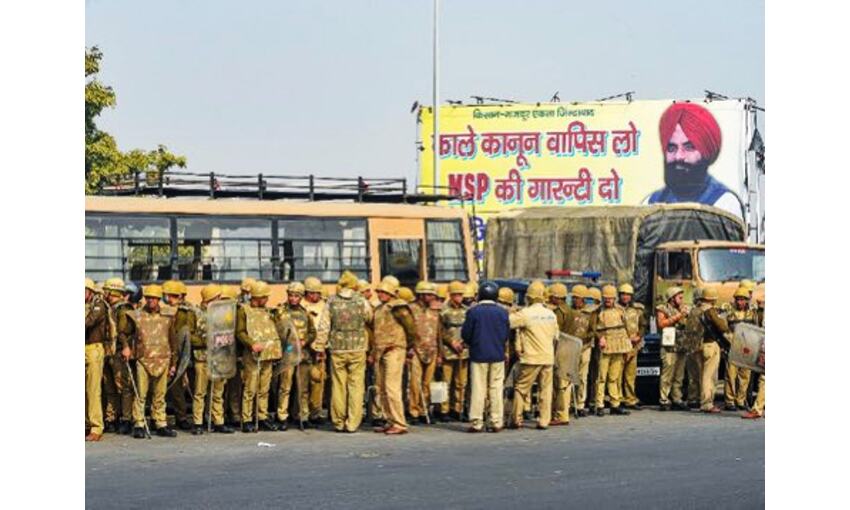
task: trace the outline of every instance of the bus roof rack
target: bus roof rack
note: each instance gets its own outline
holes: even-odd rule
[[[425,203],[449,200],[462,200],[461,196],[455,194],[409,193],[405,178],[330,177],[274,175],[242,175],[215,173],[168,172],[137,172],[117,180],[103,187],[98,194],[112,196],[204,197],[214,198],[253,198],[262,200],[301,199],[312,201],[337,200],[352,200],[358,202],[408,203]]]

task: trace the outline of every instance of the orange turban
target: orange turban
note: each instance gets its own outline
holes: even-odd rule
[[[721,130],[713,115],[704,107],[691,103],[673,103],[661,116],[659,129],[662,151],[666,149],[667,144],[674,131],[677,124],[681,126],[683,131],[710,166],[716,160],[721,148]]]

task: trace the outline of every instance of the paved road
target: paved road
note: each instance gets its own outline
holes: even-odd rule
[[[457,508],[563,508],[589,505],[596,510],[615,508],[760,508],[764,506],[765,421],[747,422],[734,413],[709,416],[693,413],[644,410],[627,417],[590,417],[544,431],[530,429],[492,434],[466,434],[460,424],[440,424],[428,428],[414,427],[407,436],[387,437],[364,430],[354,435],[312,430],[194,437],[184,432],[176,439],[135,440],[126,436],[107,435],[103,442],[86,445],[86,506],[92,508],[412,508],[426,506]],[[273,443],[274,447],[259,447],[258,442]]]

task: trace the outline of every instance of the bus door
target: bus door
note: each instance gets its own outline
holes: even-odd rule
[[[379,280],[388,275],[393,275],[400,281],[401,285],[413,288],[419,280],[423,280],[425,259],[424,248],[424,223],[422,219],[398,219],[372,218],[369,225],[372,253],[377,253],[377,257],[372,257],[373,275],[377,275]]]

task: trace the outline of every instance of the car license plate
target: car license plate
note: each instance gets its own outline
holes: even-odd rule
[[[660,367],[637,367],[636,374],[637,377],[644,376],[660,376]]]

